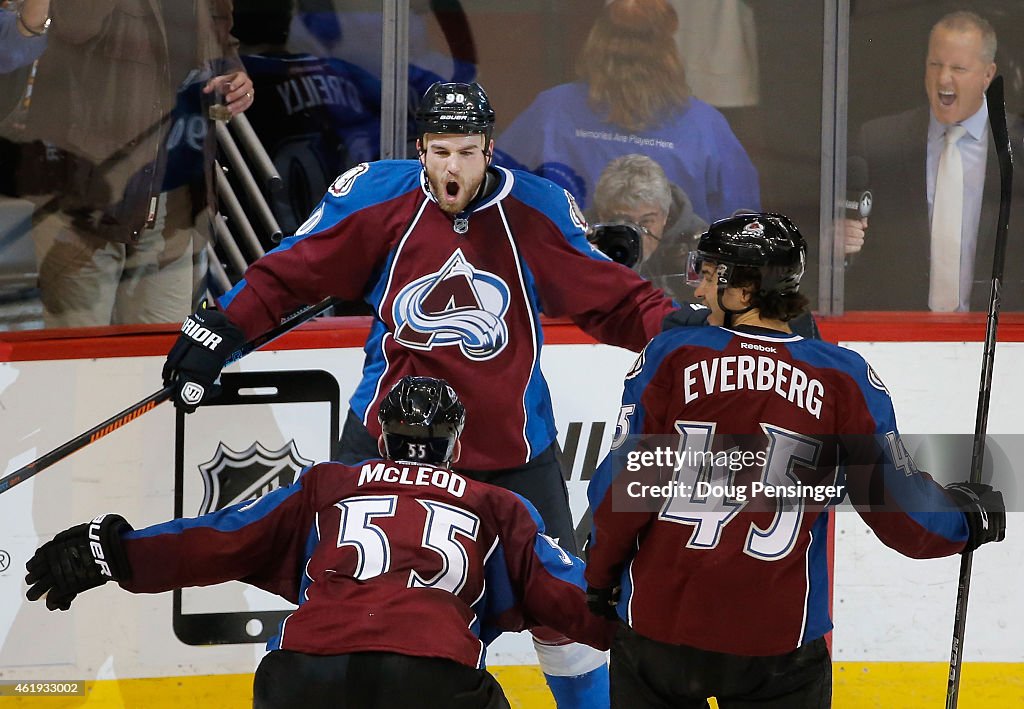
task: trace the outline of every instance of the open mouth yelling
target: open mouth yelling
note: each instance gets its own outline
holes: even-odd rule
[[[460,192],[460,186],[458,182],[454,180],[449,180],[444,184],[445,194],[445,201],[449,203],[453,203],[457,202]]]
[[[938,91],[938,96],[940,103],[944,106],[948,107],[953,105],[956,100],[956,96],[955,92],[951,91],[943,91]]]

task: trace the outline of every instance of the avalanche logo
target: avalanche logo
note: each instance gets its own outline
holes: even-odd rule
[[[642,350],[632,366],[625,376],[626,381],[627,380],[634,378],[640,374],[645,364],[645,358],[647,346],[645,346]]]
[[[456,249],[446,263],[436,272],[418,279],[405,286],[395,298],[392,311],[395,322],[395,339],[403,345],[414,349],[429,350],[435,347],[457,345],[468,359],[480,361],[492,358],[501,352],[508,343],[508,329],[503,319],[509,307],[510,289],[502,279],[489,272],[477,270],[468,262],[460,249]]]
[[[369,170],[369,165],[366,163],[360,163],[339,176],[336,179],[329,188],[329,193],[335,197],[342,197],[348,194],[354,185],[355,180]]]
[[[305,459],[299,452],[295,441],[291,440],[279,450],[270,451],[257,441],[244,451],[238,453],[220,442],[212,459],[198,466],[204,483],[204,498],[199,511],[200,515],[216,511],[246,500],[254,500],[274,490],[292,484],[304,468],[313,465],[313,461]]]
[[[754,221],[744,225],[742,232],[754,234],[756,236],[764,236],[764,226],[758,221]]]
[[[568,190],[563,190],[569,204],[569,213],[571,221],[576,227],[585,232],[589,230],[588,224],[584,215],[573,196]]]
[[[889,394],[888,390],[883,381],[871,366],[867,364],[867,377],[870,384],[875,388],[887,394]]]

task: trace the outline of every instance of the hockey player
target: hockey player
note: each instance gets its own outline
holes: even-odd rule
[[[488,709],[510,706],[497,683],[484,669],[485,645],[501,632],[542,624],[597,648],[607,648],[615,625],[588,612],[583,589],[582,562],[547,537],[534,507],[514,493],[463,477],[449,468],[459,457],[465,412],[462,403],[445,380],[406,376],[388,393],[379,406],[380,450],[385,457],[353,466],[326,462],[306,469],[293,485],[196,519],[178,519],[135,531],[121,516],[108,514],[64,531],[38,549],[27,565],[28,600],[45,599],[49,610],[67,610],[77,594],[113,580],[132,593],[152,593],[239,579],[300,604],[283,622],[254,676],[254,705],[257,709],[402,707]]]
[[[985,484],[959,483],[942,487],[916,468],[900,439],[889,394],[876,374],[858,354],[838,346],[793,335],[787,322],[805,310],[807,301],[798,291],[806,254],[805,240],[786,216],[754,213],[714,222],[700,238],[696,256],[697,296],[725,321],[725,327],[672,328],[651,341],[626,379],[619,425],[611,454],[602,462],[588,490],[594,521],[587,566],[588,599],[594,612],[625,620],[611,651],[612,707],[704,707],[713,695],[721,708],[827,708],[831,702],[831,662],[823,637],[831,628],[826,546],[829,504],[846,495],[885,545],[913,558],[938,557],[969,551],[1005,536],[1005,511],[1001,494]]]
[[[429,88],[417,111],[419,159],[359,164],[339,177],[299,231],[250,267],[241,281],[219,301],[219,310],[200,310],[187,322],[164,367],[165,383],[176,383],[175,404],[189,411],[208,395],[229,352],[243,340],[274,326],[290,310],[332,295],[344,300],[365,299],[376,313],[366,345],[362,379],[354,393],[341,441],[343,462],[358,462],[374,455],[379,427],[371,414],[388,389],[404,375],[430,372],[446,378],[460,393],[470,415],[459,471],[520,493],[537,507],[551,536],[570,552],[577,551],[572,520],[555,444],[556,433],[550,395],[539,365],[543,334],[539,314],[569,317],[596,340],[640,351],[676,305],[632,271],[607,259],[586,242],[586,222],[569,193],[543,178],[490,165],[495,114],[478,84],[438,83]],[[606,706],[607,673],[603,654],[566,646],[560,638],[535,636],[540,662],[560,708]]]

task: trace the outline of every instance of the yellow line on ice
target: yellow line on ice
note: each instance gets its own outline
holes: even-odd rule
[[[100,709],[179,709],[184,706],[242,709],[251,706],[251,675],[213,675],[95,681],[87,682],[86,697],[2,697],[0,701],[2,707],[44,706],[48,709],[71,709],[81,707]],[[834,709],[931,709],[944,703],[947,667],[946,663],[836,663],[834,667]],[[980,709],[1024,707],[1024,663],[968,663],[964,665],[958,706],[962,709]],[[503,666],[491,668],[505,690],[513,709],[555,709],[538,666]]]

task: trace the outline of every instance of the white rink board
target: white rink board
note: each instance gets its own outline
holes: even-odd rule
[[[166,520],[173,512],[174,409],[167,403],[0,496],[0,551],[10,555],[9,567],[0,571],[0,676],[10,678],[101,679],[251,672],[264,652],[259,645],[193,647],[178,641],[171,628],[171,595],[132,596],[111,585],[82,595],[69,613],[52,613],[24,601],[23,566],[37,545],[64,528],[106,511],[117,511],[138,527]],[[838,661],[948,661],[958,560],[909,561],[881,545],[854,513],[838,516],[835,601],[835,656]],[[8,473],[158,389],[163,357],[136,357],[111,359],[0,363],[0,459]],[[856,343],[851,346],[867,356],[892,392],[903,433],[970,433],[974,426],[981,353],[980,343]],[[547,345],[542,360],[554,397],[562,447],[571,431],[578,440],[569,492],[577,521],[585,510],[585,461],[591,436],[590,457],[604,455],[614,428],[623,375],[633,361],[633,353],[601,345]],[[975,557],[966,651],[966,661],[1024,662],[1024,611],[1014,590],[1024,584],[1024,515],[1012,514],[1007,542],[982,549]],[[336,376],[345,402],[361,373],[362,350],[259,351],[234,366],[234,370],[324,369]],[[1018,402],[1024,399],[1024,344],[1010,343],[998,347],[989,433],[1021,433]],[[535,664],[529,635],[505,636],[490,647],[489,662],[494,665]],[[255,439],[274,420],[266,417],[253,423]]]

